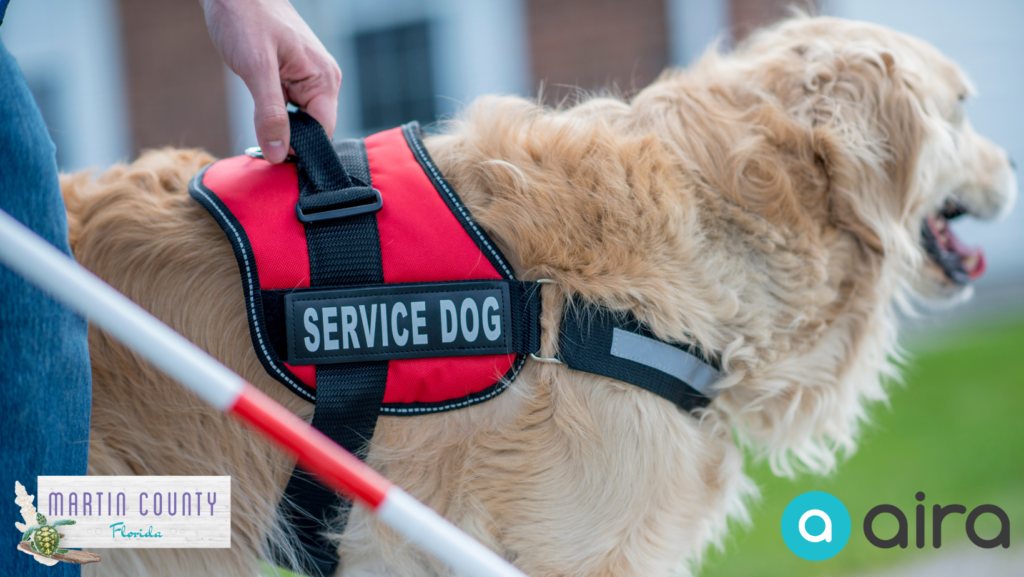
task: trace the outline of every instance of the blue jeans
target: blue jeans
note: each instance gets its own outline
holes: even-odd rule
[[[48,568],[14,549],[21,537],[13,522],[23,522],[14,492],[16,479],[38,498],[36,476],[41,475],[86,475],[91,404],[91,379],[86,322],[0,264],[0,575],[80,576],[80,566],[61,562]],[[14,58],[0,42],[0,207],[65,252],[70,255],[67,218],[59,184],[55,150],[44,122]]]

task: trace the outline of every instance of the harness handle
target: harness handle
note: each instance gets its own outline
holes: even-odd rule
[[[300,196],[296,206],[296,215],[299,220],[307,224],[337,219],[362,214],[378,212],[384,206],[380,192],[346,173],[330,140],[320,124],[304,111],[289,112],[291,143],[297,158]]]

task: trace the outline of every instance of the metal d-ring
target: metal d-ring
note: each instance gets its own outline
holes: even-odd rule
[[[264,159],[264,157],[261,148],[257,146],[249,147],[250,148],[245,149],[244,154],[252,158],[260,159]],[[298,158],[294,155],[288,154],[284,162],[287,163],[296,163]]]
[[[532,359],[540,362],[558,364],[565,364],[562,360],[552,357],[541,357],[534,353],[530,353],[529,355]],[[557,282],[551,279],[545,278],[544,278],[533,281],[539,284],[557,284]]]

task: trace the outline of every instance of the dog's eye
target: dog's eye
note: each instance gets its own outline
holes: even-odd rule
[[[967,97],[967,94],[965,93],[960,93],[958,96],[958,101],[962,103],[966,101]]]

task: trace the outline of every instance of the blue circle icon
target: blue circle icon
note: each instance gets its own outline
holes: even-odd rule
[[[818,561],[829,559],[839,553],[848,542],[851,532],[851,519],[847,509],[841,501],[829,493],[814,491],[803,494],[793,499],[786,508],[782,516],[781,527],[782,536],[788,548],[795,554],[805,560]]]

